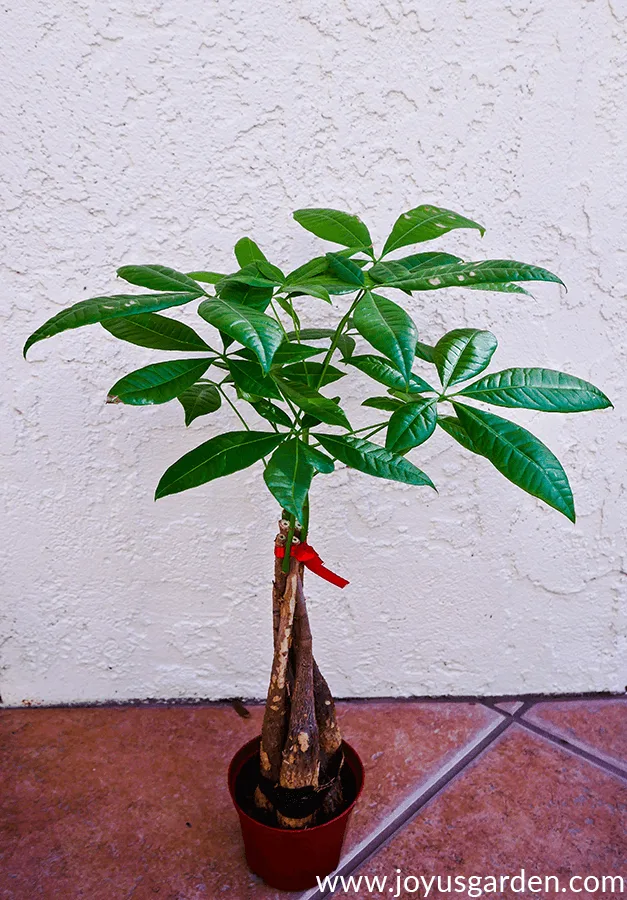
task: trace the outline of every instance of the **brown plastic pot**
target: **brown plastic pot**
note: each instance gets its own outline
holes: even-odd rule
[[[259,876],[270,886],[287,891],[303,890],[317,885],[317,877],[323,877],[337,869],[349,816],[362,790],[364,779],[363,765],[356,751],[347,743],[343,742],[345,760],[354,781],[354,797],[348,807],[337,817],[321,825],[299,830],[287,830],[262,824],[250,816],[241,808],[236,796],[238,780],[244,766],[259,753],[261,737],[257,737],[242,747],[234,756],[229,767],[228,780],[230,794],[239,816],[247,862],[252,872]]]

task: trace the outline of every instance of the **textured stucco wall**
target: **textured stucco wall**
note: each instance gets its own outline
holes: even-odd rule
[[[163,3],[158,0],[10,0],[3,4],[2,102],[5,146],[0,174],[3,204],[2,405],[0,440],[2,464],[2,694],[5,704],[68,702],[149,697],[263,696],[270,658],[269,586],[276,506],[262,484],[260,468],[153,504],[153,487],[168,464],[218,430],[217,420],[199,420],[185,432],[179,404],[144,409],[104,406],[106,391],[122,373],[162,356],[114,340],[98,327],[66,334],[33,348],[28,364],[19,355],[26,334],[71,301],[120,289],[112,273],[123,262],[161,262],[181,269],[230,266],[232,242],[249,233],[288,267],[321,245],[290,220],[291,209],[324,204],[358,211],[381,241],[399,212],[424,201],[440,203],[480,219],[488,235],[453,234],[440,245],[473,256],[522,258],[559,271],[570,292],[539,286],[533,300],[498,294],[440,292],[407,301],[427,342],[460,325],[491,328],[501,340],[495,364],[547,365],[592,379],[615,400],[616,410],[568,417],[512,413],[556,450],[571,476],[579,516],[577,527],[518,490],[439,433],[412,457],[433,477],[441,493],[386,483],[346,470],[321,480],[313,499],[313,542],[327,562],[353,581],[344,593],[313,579],[308,580],[317,655],[337,695],[443,694],[624,689],[624,535],[626,266],[625,261],[626,0],[302,0]],[[350,407],[356,423],[370,421],[358,405],[362,387],[355,381]],[[311,299],[311,313],[331,321],[336,314]]]

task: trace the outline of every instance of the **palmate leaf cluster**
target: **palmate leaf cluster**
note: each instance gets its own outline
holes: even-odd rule
[[[288,274],[270,262],[255,242],[246,236],[235,244],[236,271],[224,274],[206,270],[184,273],[162,265],[123,266],[118,277],[150,293],[123,294],[80,301],[54,316],[29,336],[24,353],[38,341],[72,328],[98,323],[117,339],[153,349],[188,354],[147,365],[122,377],[110,389],[108,401],[134,405],[159,404],[177,399],[183,407],[185,425],[228,406],[239,427],[203,442],[172,465],[158,483],[156,498],[195,487],[263,460],[265,483],[285,510],[301,521],[305,518],[310,486],[314,475],[329,475],[337,462],[373,476],[416,485],[434,486],[430,478],[406,456],[430,438],[438,426],[467,450],[488,460],[511,482],[574,520],[574,502],[567,476],[554,454],[537,438],[517,424],[484,409],[483,405],[564,413],[600,409],[612,404],[598,388],[575,376],[545,368],[521,367],[484,374],[498,345],[495,336],[483,329],[460,328],[447,332],[434,346],[424,343],[408,310],[411,294],[453,287],[525,294],[524,282],[562,282],[542,267],[510,260],[465,261],[451,254],[433,250],[401,255],[402,248],[424,243],[459,228],[484,230],[479,224],[452,211],[424,204],[401,215],[377,257],[367,227],[357,216],[333,209],[300,209],[293,214],[297,222],[313,234],[342,248],[317,256]],[[366,428],[353,429],[334,386],[351,373],[369,376],[377,390],[361,404],[386,415]],[[311,296],[341,308],[341,318],[334,330],[311,324]],[[204,331],[161,314],[166,309],[194,304]]]

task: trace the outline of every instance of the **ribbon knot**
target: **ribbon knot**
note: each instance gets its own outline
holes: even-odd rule
[[[313,547],[306,543],[292,544],[290,551],[290,556],[296,559],[311,571],[330,583],[342,588],[348,585],[348,581],[325,567],[320,557]],[[285,547],[275,545],[275,556],[281,559],[285,557]]]

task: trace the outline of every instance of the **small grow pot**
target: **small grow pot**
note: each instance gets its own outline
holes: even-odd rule
[[[245,777],[258,759],[261,738],[257,737],[239,749],[231,761],[228,773],[228,783],[231,797],[239,816],[247,863],[252,872],[259,876],[270,886],[287,891],[303,890],[317,885],[317,877],[324,877],[336,869],[339,863],[345,832],[351,812],[362,791],[364,776],[363,765],[356,751],[347,743],[343,742],[345,765],[344,788],[348,804],[338,816],[322,824],[309,828],[293,830],[270,826],[258,821],[246,812],[242,805]]]

